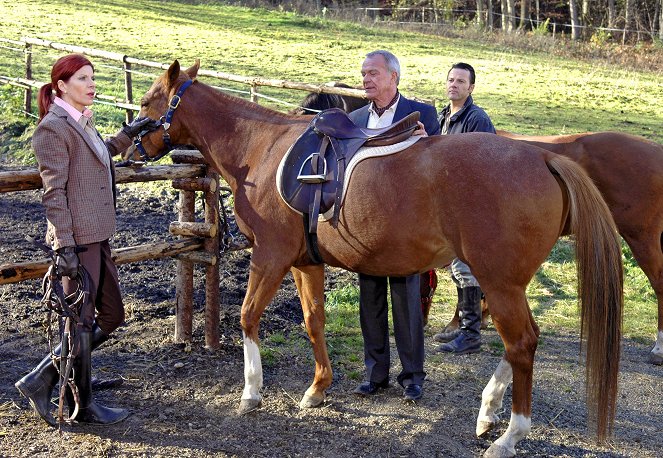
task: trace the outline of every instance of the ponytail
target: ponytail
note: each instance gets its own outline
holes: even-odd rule
[[[39,119],[39,123],[44,118],[50,107],[53,102],[52,91],[52,83],[47,83],[40,88],[38,95]]]

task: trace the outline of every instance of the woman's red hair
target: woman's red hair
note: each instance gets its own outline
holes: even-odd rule
[[[60,80],[66,82],[81,68],[85,66],[91,66],[94,71],[92,63],[84,56],[80,54],[69,54],[58,59],[53,66],[51,72],[51,82],[46,84],[40,88],[38,95],[39,117],[40,122],[48,111],[53,101],[53,90],[55,90],[57,96],[61,97],[61,92],[56,83]]]

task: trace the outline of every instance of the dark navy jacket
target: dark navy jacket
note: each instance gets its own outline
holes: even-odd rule
[[[446,134],[455,134],[471,132],[481,132],[496,133],[495,129],[490,119],[484,110],[473,103],[473,98],[469,96],[464,105],[460,110],[451,116],[449,126]],[[440,112],[439,123],[442,129],[445,119],[451,108],[450,103]]]
[[[393,122],[399,121],[411,113],[416,111],[420,111],[420,120],[424,125],[426,131],[429,136],[440,134],[440,125],[437,119],[437,114],[436,110],[433,106],[405,98],[401,93],[394,115]],[[369,104],[350,113],[349,117],[355,124],[362,127],[366,127],[369,119]]]

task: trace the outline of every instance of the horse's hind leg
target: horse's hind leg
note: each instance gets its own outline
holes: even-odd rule
[[[260,255],[254,250],[251,261],[248,285],[241,312],[241,324],[243,332],[244,348],[244,366],[245,385],[238,410],[238,414],[245,414],[257,408],[261,403],[262,397],[260,393],[263,383],[263,377],[258,335],[260,319],[266,307],[277,291],[289,267],[279,268],[272,263],[260,262]]]
[[[653,231],[638,231],[634,237],[627,234],[623,235],[639,265],[647,276],[654,290],[657,297],[658,307],[658,327],[656,343],[649,355],[649,362],[653,364],[663,365],[663,234],[659,230]]]
[[[486,452],[484,456],[493,458],[515,456],[515,445],[530,432],[531,424],[532,383],[534,355],[537,346],[538,330],[529,311],[523,288],[514,287],[511,291],[493,289],[488,287],[485,295],[490,298],[491,313],[495,326],[505,345],[505,354],[482,394],[482,404],[477,421],[476,434],[480,436],[491,430],[497,422],[498,418],[496,412],[501,406],[504,393],[510,381],[513,380],[512,401],[512,412],[508,428],[503,435],[496,440]]]
[[[324,300],[324,265],[310,265],[291,269],[299,294],[306,326],[312,346],[316,364],[314,380],[312,384],[307,390],[300,403],[300,408],[307,408],[319,406],[324,402],[325,391],[332,383],[332,370],[328,355],[324,332],[325,323]]]

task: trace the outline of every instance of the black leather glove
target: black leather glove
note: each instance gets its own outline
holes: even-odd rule
[[[62,247],[56,250],[56,272],[59,277],[66,276],[72,279],[76,278],[78,274],[79,259],[74,246],[70,247]]]
[[[145,133],[150,132],[160,127],[157,121],[150,118],[144,117],[137,117],[129,124],[123,123],[122,131],[129,137],[132,138],[136,137],[140,133]]]

